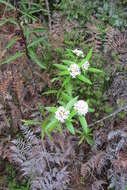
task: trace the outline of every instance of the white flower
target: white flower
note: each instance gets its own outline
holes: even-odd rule
[[[60,106],[55,113],[55,118],[62,123],[66,122],[65,121],[68,117],[70,113],[68,110],[67,110],[62,106]]]
[[[78,113],[80,115],[84,115],[85,116],[88,111],[88,106],[87,102],[84,101],[84,100],[80,100],[78,101],[74,104],[74,108]]]
[[[84,70],[88,70],[88,69],[90,65],[88,61],[86,61],[82,66],[82,67]]]
[[[76,76],[81,74],[81,73],[80,69],[78,65],[74,63],[75,64],[70,65],[69,69],[68,67],[68,71],[69,71],[71,76],[73,77],[71,78],[76,78]]]
[[[82,50],[76,49],[75,50],[71,51],[79,57],[84,57],[84,54]]]

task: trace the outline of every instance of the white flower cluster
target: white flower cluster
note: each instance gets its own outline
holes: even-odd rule
[[[84,115],[85,116],[88,111],[88,106],[87,102],[83,101],[84,100],[80,100],[78,101],[74,104],[74,108],[78,113],[80,115]]]
[[[68,117],[70,113],[68,110],[67,110],[62,106],[60,106],[55,113],[55,118],[62,123],[66,122],[65,121]]]
[[[82,66],[82,67],[84,70],[88,70],[88,69],[90,65],[88,61],[86,61]]]
[[[79,57],[82,57],[83,59],[84,55],[84,54],[82,50],[76,49],[75,50],[71,51]]]
[[[68,69],[68,71],[69,71],[71,76],[73,77],[71,78],[76,78],[76,76],[81,74],[81,73],[80,69],[78,65],[74,63],[73,65],[72,63]]]

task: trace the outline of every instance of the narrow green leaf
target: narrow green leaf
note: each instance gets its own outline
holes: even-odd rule
[[[8,2],[5,0],[0,0],[0,4],[1,3],[5,5],[13,10],[17,9],[16,8]]]
[[[8,18],[10,19],[3,18],[0,22],[0,26],[4,25],[8,23],[11,23],[18,26],[18,25],[15,19],[13,18]]]
[[[62,88],[68,85],[70,81],[70,77],[68,76],[64,81],[62,85]]]
[[[94,68],[89,67],[91,68],[88,68],[88,71],[92,73],[101,73],[104,72],[98,69]]]
[[[70,101],[71,97],[65,93],[63,91],[62,94],[62,98],[66,101]]]
[[[54,64],[55,67],[62,70],[67,70],[69,68],[67,66],[60,64]]]
[[[81,116],[79,116],[80,123],[84,132],[86,133],[84,134],[88,134],[88,132],[89,132],[87,123],[85,117]]]
[[[24,29],[24,34],[27,42],[28,41],[30,40],[30,31],[31,31],[26,25],[22,28]]]
[[[84,60],[83,58],[79,64],[80,68],[86,61],[89,61],[92,56],[93,48],[91,48],[85,58]]]
[[[74,64],[75,62],[68,60],[62,60],[62,62],[68,65]]]
[[[38,121],[34,120],[20,120],[25,123],[23,124],[27,126],[30,125],[38,125],[42,124]]]
[[[33,19],[31,20],[36,21],[38,19],[36,17],[29,14],[24,11],[23,11],[20,9],[17,10],[27,17]]]
[[[66,121],[66,126],[70,132],[74,135],[75,135],[75,130],[71,122],[70,121]]]
[[[56,81],[60,81],[61,78],[60,77],[56,77],[52,79],[51,80],[52,83]]]
[[[59,76],[63,76],[71,74],[68,72],[70,71],[63,71],[59,73]]]
[[[91,48],[88,53],[86,57],[87,62],[92,56],[93,48]]]
[[[57,109],[56,107],[55,107],[47,107],[45,108],[48,112],[55,113]]]
[[[79,145],[81,145],[85,138],[85,136],[81,136],[80,140],[78,144]]]
[[[88,108],[88,112],[92,112],[91,113],[95,112],[95,109],[91,108]]]
[[[14,38],[11,40],[10,41],[6,46],[5,49],[9,49],[11,47],[17,42],[17,38]]]
[[[90,85],[93,83],[87,78],[82,75],[79,75],[78,78],[79,79],[84,82]]]
[[[68,120],[70,120],[77,114],[76,110],[73,109],[69,115]]]
[[[7,64],[19,58],[25,54],[22,52],[17,52],[15,55],[9,56],[7,60],[5,60],[2,62],[0,64]]]
[[[50,133],[49,132],[51,133],[56,127],[57,129],[56,125],[57,127],[58,121],[55,119],[53,119],[53,120],[49,122],[49,123],[46,127],[46,133]]]
[[[79,97],[74,97],[76,98],[73,98],[67,103],[66,108],[68,110],[70,110],[77,101],[77,98]]]
[[[39,38],[35,40],[27,46],[28,48],[36,46],[39,44],[41,44],[39,43],[44,41],[44,37],[40,37],[42,38]]]
[[[94,142],[92,137],[90,136],[86,136],[85,138],[87,142],[89,145],[93,145]]]
[[[36,54],[32,48],[29,48],[29,53],[31,58],[40,68],[45,69],[47,68],[43,65],[42,64],[38,58]]]
[[[4,55],[8,49],[14,45],[17,41],[17,38],[12,38],[14,39],[10,40],[11,41],[7,44],[2,53]]]
[[[42,122],[41,129],[41,135],[42,141],[44,138],[46,130],[46,126],[48,125],[49,119],[48,117],[47,119],[46,119]]]
[[[37,33],[41,33],[47,31],[45,28],[37,27],[39,28],[35,28],[30,32],[32,32],[35,33],[33,32]]]
[[[59,91],[55,90],[49,90],[45,92],[40,95],[46,95],[55,94]]]

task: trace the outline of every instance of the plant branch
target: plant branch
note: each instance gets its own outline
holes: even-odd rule
[[[95,125],[101,122],[102,122],[107,119],[111,117],[113,117],[119,113],[119,112],[123,111],[127,111],[127,103],[125,106],[121,107],[109,115],[104,117],[101,119],[95,122],[88,125],[90,127]]]
[[[45,0],[45,2],[48,14],[48,21],[49,27],[50,33],[52,28],[51,23],[51,16],[49,7],[49,3],[48,0]]]

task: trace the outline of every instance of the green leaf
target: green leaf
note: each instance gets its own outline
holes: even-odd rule
[[[90,85],[93,83],[87,78],[82,75],[79,75],[78,78],[79,79],[84,82]]]
[[[13,39],[9,41],[9,42],[6,46],[2,52],[2,55],[4,55],[8,49],[14,45],[17,41],[17,38],[13,38]]]
[[[66,91],[71,98],[72,98],[73,91],[73,87],[72,80],[74,80],[70,78],[70,77],[69,75],[68,80],[65,86]]]
[[[88,53],[86,57],[84,58],[86,59],[82,59],[82,60],[79,64],[80,68],[86,61],[90,61],[89,60],[92,56],[93,48],[91,48]]]
[[[0,26],[4,25],[8,23],[11,23],[18,26],[18,25],[15,19],[13,18],[8,18],[10,19],[3,18],[0,22]]]
[[[62,94],[62,98],[66,101],[71,101],[69,100],[73,97],[71,97],[65,93],[63,91]]]
[[[68,120],[70,120],[77,114],[76,110],[73,109],[69,115]]]
[[[60,81],[61,78],[60,77],[56,77],[52,79],[51,80],[52,83],[56,81]]]
[[[92,112],[91,113],[95,112],[95,109],[91,108],[88,108],[88,112]]]
[[[68,110],[70,110],[77,101],[77,98],[79,97],[76,97],[72,99],[67,103],[66,108]]]
[[[11,47],[17,42],[17,38],[14,38],[11,40],[10,41],[6,46],[5,49],[9,49]]]
[[[17,10],[23,14],[21,15],[24,15],[29,18],[33,20],[34,21],[38,20],[37,19],[35,16],[32,16],[24,11],[23,11],[20,9]]]
[[[70,132],[74,135],[75,135],[75,130],[71,122],[70,121],[66,121],[66,126]]]
[[[68,65],[74,64],[75,62],[68,60],[62,60],[62,62]]]
[[[86,133],[84,134],[88,134],[88,132],[89,132],[87,123],[85,117],[81,116],[79,116],[80,123],[84,132]]]
[[[52,132],[55,128],[57,128],[58,121],[55,119],[53,119],[53,120],[49,122],[49,123],[46,127],[46,132],[47,134]]]
[[[16,10],[16,8],[8,2],[5,0],[0,0],[0,4],[1,3],[5,5],[13,10]]]
[[[59,91],[55,90],[49,90],[45,92],[40,95],[46,95],[55,94]]]
[[[70,74],[69,71],[63,71],[58,74],[61,76],[69,75]]]
[[[91,48],[88,53],[86,57],[87,62],[92,56],[93,48]]]
[[[40,68],[45,69],[47,68],[43,65],[42,64],[38,58],[36,54],[32,48],[29,48],[29,53],[31,58]]]
[[[69,68],[67,66],[60,64],[54,64],[55,67],[62,70],[67,70]]]
[[[64,81],[62,85],[62,88],[65,86],[69,84],[70,79],[69,75]]]
[[[15,55],[9,56],[7,60],[5,60],[2,62],[0,64],[7,64],[15,60],[24,55],[24,53],[22,52],[17,52]]]
[[[55,107],[47,107],[45,108],[48,112],[55,113],[57,109],[56,107]]]
[[[88,71],[92,73],[100,73],[104,72],[100,70],[95,68],[90,67],[89,69],[88,67]]]
[[[31,30],[26,26],[23,27],[24,31],[24,34],[26,38],[26,41],[29,41],[30,39],[30,32]]]
[[[42,38],[39,38],[35,40],[27,46],[28,48],[36,46],[39,44],[41,44],[39,43],[44,41],[44,37],[40,37]]]
[[[85,138],[85,136],[81,136],[80,140],[78,144],[79,145],[81,145]]]
[[[33,32],[37,33],[41,33],[47,31],[45,28],[37,27],[39,28],[35,28],[30,32],[32,32],[35,33]]]
[[[46,119],[42,122],[41,129],[42,127],[41,133],[41,137],[43,141],[45,135],[46,129],[47,124],[48,126],[49,118],[48,118]]]
[[[34,120],[20,120],[25,123],[23,124],[27,126],[30,125],[38,125],[42,124],[38,121]]]
[[[85,138],[87,142],[89,145],[93,145],[94,142],[92,137],[90,136],[86,136]]]

